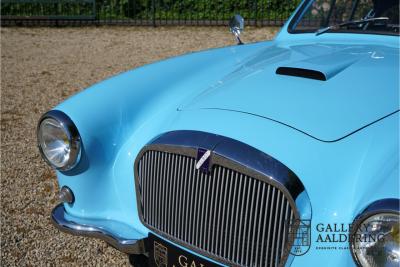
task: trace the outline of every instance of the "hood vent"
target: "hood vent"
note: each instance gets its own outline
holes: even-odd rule
[[[293,76],[311,79],[325,81],[327,80],[327,78],[324,73],[323,73],[319,71],[308,69],[289,67],[280,67],[276,70],[276,74],[283,75]]]

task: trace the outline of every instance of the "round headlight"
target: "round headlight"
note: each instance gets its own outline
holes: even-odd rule
[[[383,209],[382,205],[380,210],[372,211],[370,210],[361,215],[354,225],[351,248],[353,256],[359,266],[367,267],[368,266],[399,266],[400,262],[400,238],[399,229],[400,217],[398,209],[397,210],[389,209]]]
[[[61,111],[52,110],[42,116],[39,122],[37,132],[38,146],[42,156],[51,167],[63,171],[68,171],[75,167],[79,161],[81,152],[81,139],[78,130],[69,117]]]

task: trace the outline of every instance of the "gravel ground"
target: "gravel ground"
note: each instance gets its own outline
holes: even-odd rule
[[[64,234],[52,227],[49,217],[50,210],[57,204],[56,196],[58,188],[54,172],[41,160],[36,145],[36,124],[41,114],[68,97],[90,85],[107,77],[154,61],[188,52],[233,44],[233,36],[223,27],[168,27],[149,28],[131,27],[90,27],[86,28],[1,28],[1,261],[0,266],[65,265],[106,265],[110,266],[128,265],[127,257],[101,241]],[[244,41],[249,42],[270,39],[276,32],[277,28],[248,28],[243,36]]]

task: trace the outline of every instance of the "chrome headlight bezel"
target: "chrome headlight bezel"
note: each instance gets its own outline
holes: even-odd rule
[[[60,171],[68,171],[72,169],[79,163],[81,156],[81,147],[82,147],[80,134],[77,128],[71,119],[64,113],[60,111],[56,110],[51,110],[44,114],[40,119],[37,126],[37,141],[39,150],[42,157],[46,162],[48,164],[53,168]],[[41,142],[41,134],[42,136],[41,127],[42,123],[49,119],[57,121],[61,126],[68,139],[69,145],[69,155],[68,159],[63,166],[57,166],[47,157]]]
[[[380,215],[384,216],[386,214],[395,215],[400,216],[400,199],[383,199],[374,202],[361,212],[355,219],[352,225],[350,236],[351,238],[349,239],[351,252],[353,259],[357,266],[363,267],[359,259],[355,250],[355,243],[354,238],[361,225],[372,217]]]

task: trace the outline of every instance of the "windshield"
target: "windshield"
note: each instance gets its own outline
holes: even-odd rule
[[[340,32],[365,33],[399,35],[399,9],[400,7],[399,0],[311,0],[305,2],[294,18],[289,26],[289,33],[298,33],[315,32],[322,28],[340,24],[347,22],[375,18],[388,18],[383,20],[373,20],[367,23],[351,24],[341,27],[333,27],[327,32]]]

